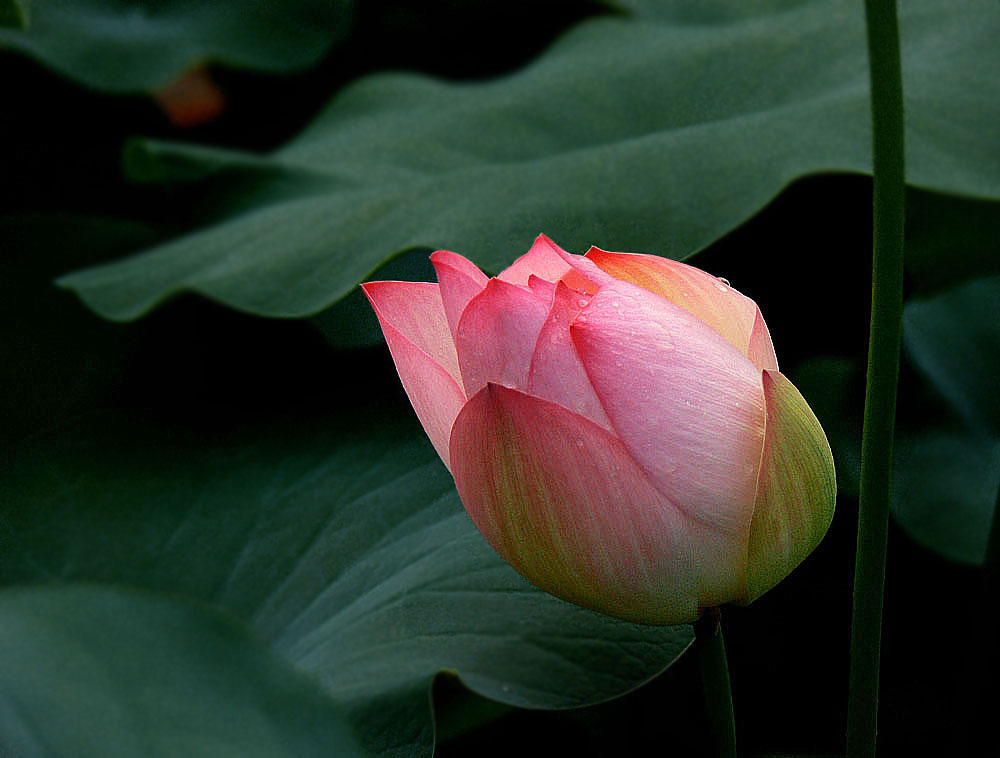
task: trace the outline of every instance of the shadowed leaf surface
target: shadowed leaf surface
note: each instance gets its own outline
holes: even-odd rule
[[[133,590],[85,585],[3,589],[0,597],[0,751],[10,756],[99,756],[116,757],[182,755],[195,757],[240,756],[267,758],[310,756],[360,756],[364,754],[341,711],[322,690],[231,620],[207,609]]]
[[[349,714],[367,749],[378,755],[429,754],[433,742],[429,695],[430,680],[440,671],[453,671],[475,691],[518,706],[558,708],[597,702],[628,691],[668,666],[691,641],[689,627],[657,628],[624,624],[554,600],[526,583],[490,549],[461,508],[450,477],[418,429],[377,414],[328,427],[302,422],[256,432],[249,430],[207,438],[133,418],[105,415],[24,446],[2,478],[9,502],[0,529],[0,578],[5,584],[70,579],[134,585],[208,601],[244,618],[287,660],[312,675]]]

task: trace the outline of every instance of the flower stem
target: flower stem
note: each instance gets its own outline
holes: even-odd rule
[[[895,0],[865,0],[872,111],[874,198],[874,243],[870,337],[862,447],[860,505],[852,619],[850,685],[847,732],[847,757],[875,756],[876,744],[879,665],[894,427],[901,336],[904,211],[904,142],[902,84],[899,38]]]
[[[733,758],[737,757],[735,726],[728,667],[721,625],[721,610],[717,608],[708,608],[694,625],[699,665],[702,679],[705,702],[717,755],[721,758]]]

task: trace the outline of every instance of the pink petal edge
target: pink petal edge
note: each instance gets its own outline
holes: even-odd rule
[[[450,331],[454,340],[461,316],[470,301],[484,289],[489,278],[470,261],[457,253],[440,250],[432,254],[430,258],[439,282],[440,294]]]
[[[389,324],[448,372],[456,382],[460,381],[458,358],[453,337],[449,328],[438,284],[425,282],[377,281],[365,283],[361,285],[382,325]]]
[[[507,268],[496,277],[502,281],[521,286],[527,286],[529,278],[533,275],[550,282],[554,283],[570,270],[569,266],[565,263],[561,255],[566,253],[546,235],[542,234],[537,237],[529,251],[517,259]]]
[[[380,287],[368,285],[393,284],[377,282],[362,285],[378,316],[384,335],[402,384],[426,433],[445,465],[450,470],[449,448],[448,444],[453,423],[466,401],[466,397],[457,381],[446,369],[393,324],[386,314],[379,309],[378,302]]]
[[[529,394],[557,403],[610,430],[611,425],[592,386],[570,335],[570,327],[578,314],[590,301],[591,297],[572,289],[561,281],[554,288],[551,308],[544,324],[539,333],[531,362],[527,387]]]
[[[549,311],[549,304],[528,289],[499,279],[491,279],[482,292],[471,300],[464,310],[458,326],[456,345],[462,381],[467,395],[471,397],[489,382],[526,389],[531,361],[538,335]]]

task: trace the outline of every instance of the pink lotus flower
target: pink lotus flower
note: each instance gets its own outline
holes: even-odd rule
[[[836,486],[831,451],[821,427],[797,389],[779,372],[771,339],[756,304],[720,280],[688,265],[651,255],[613,253],[593,248],[584,256],[571,255],[541,235],[528,253],[492,280],[459,254],[440,250],[430,256],[440,283],[372,282],[362,285],[378,317],[404,387],[429,438],[453,476],[468,514],[492,546],[527,579],[560,598],[616,617],[644,623],[669,624],[694,622],[705,607],[753,600],[786,576],[820,542],[832,519]]]

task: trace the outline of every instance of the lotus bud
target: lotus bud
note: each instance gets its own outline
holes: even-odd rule
[[[780,373],[769,333],[757,305],[723,281],[689,265],[656,256],[592,250],[573,256],[542,235],[528,252],[493,279],[459,254],[440,250],[431,256],[439,283],[369,282],[362,286],[377,315],[403,385],[428,436],[452,476],[468,515],[497,552],[528,580],[557,597],[618,618],[651,625],[695,622],[703,609],[729,602],[749,603],[787,576],[819,543],[832,520],[836,490],[832,453],[820,424],[797,389]]]

